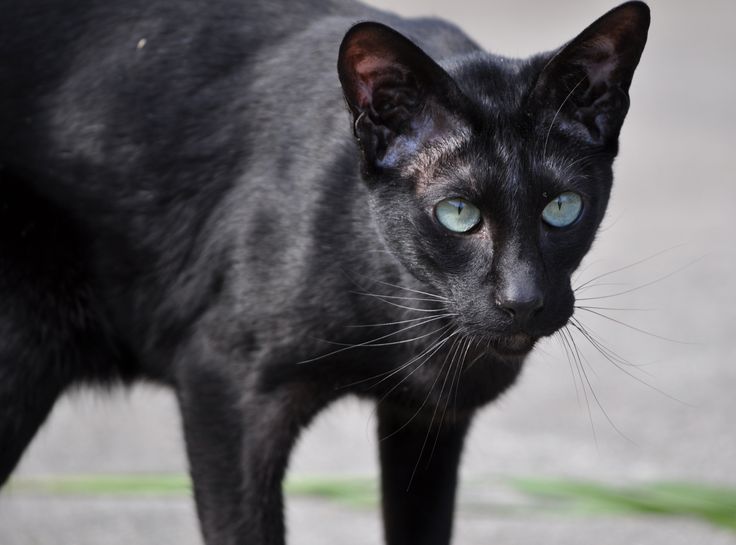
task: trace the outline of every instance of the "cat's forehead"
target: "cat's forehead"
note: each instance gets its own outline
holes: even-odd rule
[[[444,134],[418,150],[403,172],[415,179],[417,191],[424,192],[462,190],[482,196],[502,197],[507,194],[517,199],[530,192],[538,192],[554,181],[562,181],[569,176],[569,165],[574,164],[579,155],[575,151],[557,146],[554,138],[546,137],[545,119],[531,114],[525,101],[534,85],[544,58],[521,60],[488,55],[482,55],[450,71],[473,106],[466,119],[456,119]]]
[[[525,192],[539,189],[547,182],[565,178],[565,165],[570,161],[551,150],[547,154],[534,132],[513,119],[504,119],[497,115],[490,116],[474,128],[464,127],[451,133],[419,151],[405,172],[414,178],[418,193],[428,193],[454,191],[468,194],[501,196],[506,193],[511,193],[518,198]]]
[[[465,58],[463,63],[449,64],[448,70],[466,97],[476,104],[479,110],[491,115],[502,115],[518,111],[522,106],[537,78],[544,57],[535,57],[528,59],[516,59],[485,53]]]
[[[538,174],[533,174],[544,170],[534,165],[534,159],[529,150],[523,143],[511,139],[495,138],[491,135],[485,134],[469,139],[464,147],[457,152],[454,157],[435,169],[436,175],[434,181],[440,191],[461,191],[471,196],[500,198],[507,194],[519,198],[530,189],[538,185]]]

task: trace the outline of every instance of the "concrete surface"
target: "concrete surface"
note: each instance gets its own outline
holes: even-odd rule
[[[6,504],[1,520],[10,522],[12,531],[2,536],[2,545],[109,545],[116,544],[201,545],[192,505],[186,500],[139,499],[133,500],[68,499],[62,502],[43,498],[16,498]],[[456,544],[495,544],[538,545],[542,543],[573,545],[648,545],[653,544],[682,545],[734,545],[733,535],[690,522],[665,523],[657,519],[622,520],[507,516],[471,513],[461,510],[457,518]],[[374,512],[367,510],[356,510],[320,501],[299,499],[289,503],[289,543],[301,545],[375,545],[381,542],[379,522]]]
[[[572,374],[563,350],[555,340],[547,343],[532,357],[519,385],[502,400],[485,410],[474,426],[462,469],[465,483],[490,476],[572,476],[618,483],[658,480],[692,480],[736,485],[736,344],[736,250],[733,243],[736,184],[732,166],[736,112],[734,67],[736,3],[652,0],[653,22],[650,39],[632,88],[632,106],[624,130],[613,201],[602,233],[579,278],[583,281],[669,249],[646,262],[598,280],[607,284],[585,291],[585,296],[604,295],[646,285],[631,294],[588,302],[606,307],[655,309],[606,312],[635,327],[690,344],[667,342],[593,315],[578,316],[614,350],[641,367],[618,369],[594,351],[587,348],[588,374],[600,402],[614,424],[610,424],[589,391],[587,404],[579,379]],[[186,471],[177,415],[170,393],[141,386],[128,394],[80,393],[62,401],[20,465],[18,476],[85,473]],[[0,543],[4,545],[57,544],[200,544],[192,503],[183,499],[100,499],[6,495],[0,498]],[[505,516],[471,510],[463,488],[455,542],[459,544],[681,544],[735,545],[736,537],[690,521],[646,519]],[[373,3],[408,14],[439,14],[457,22],[488,49],[510,55],[525,55],[561,44],[614,4],[606,1],[406,1],[398,8],[383,0]],[[292,460],[292,475],[375,475],[377,471],[371,407],[346,399],[321,416],[304,437]],[[380,533],[377,513],[299,497],[289,502],[290,545],[378,543]],[[646,387],[627,372],[650,384]]]

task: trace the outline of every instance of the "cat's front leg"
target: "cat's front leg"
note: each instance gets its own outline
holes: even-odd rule
[[[451,537],[458,466],[464,441],[472,417],[469,413],[462,416],[444,414],[444,422],[440,425],[442,407],[436,414],[433,409],[421,414],[383,402],[378,406],[380,456],[382,477],[383,513],[387,545],[448,545]]]
[[[243,366],[222,355],[206,349],[201,342],[194,351],[189,351],[179,372],[177,387],[198,513],[205,542],[209,545],[281,545],[285,544],[283,514],[282,482],[291,450],[300,430],[321,406],[307,386],[297,383],[264,386],[256,370],[262,367],[258,364]]]

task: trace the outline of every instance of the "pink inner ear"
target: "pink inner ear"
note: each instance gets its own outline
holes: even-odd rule
[[[388,73],[396,64],[396,60],[392,54],[383,47],[379,41],[363,37],[356,37],[344,53],[345,63],[349,68],[351,75],[350,79],[353,87],[355,105],[362,109],[367,108],[372,102],[373,93],[382,74]]]
[[[387,66],[386,60],[373,55],[363,54],[362,58],[354,64],[354,70],[357,77],[356,88],[358,102],[358,106],[362,108],[368,107],[372,102],[372,96],[374,91],[375,83],[380,73],[384,71]]]
[[[387,72],[391,65],[391,61],[380,55],[376,54],[374,44],[363,44],[359,42],[348,49],[345,54],[346,63],[351,67],[352,77],[352,84],[354,95],[355,105],[363,109],[369,107],[373,100],[373,93],[375,89],[376,83],[382,73]]]

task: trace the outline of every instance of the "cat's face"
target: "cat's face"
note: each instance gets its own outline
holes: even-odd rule
[[[628,107],[628,88],[646,39],[649,11],[640,3],[628,3],[606,14],[559,51],[520,62],[480,56],[455,63],[445,71],[403,36],[382,25],[367,22],[352,28],[343,42],[338,68],[345,95],[353,114],[355,132],[363,153],[363,174],[371,190],[372,212],[388,246],[410,272],[449,300],[448,311],[457,314],[456,323],[467,334],[487,337],[500,355],[521,355],[529,351],[539,337],[549,335],[564,325],[573,313],[574,299],[570,277],[590,247],[606,209],[612,181],[611,166],[617,151],[617,137]]]

